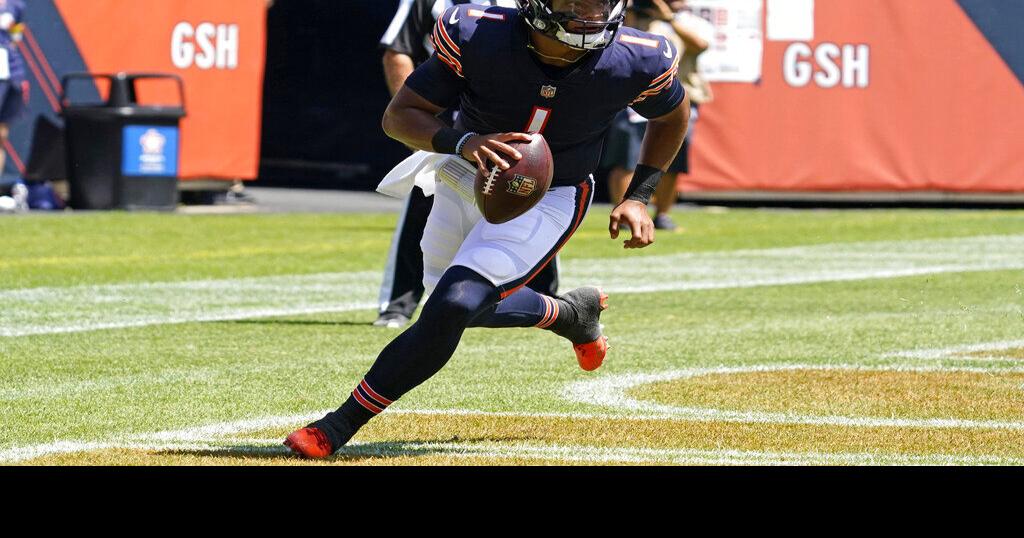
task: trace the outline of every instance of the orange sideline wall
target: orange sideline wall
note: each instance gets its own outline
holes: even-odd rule
[[[703,108],[695,131],[692,175],[680,177],[683,191],[756,190],[799,191],[910,191],[914,190],[1024,192],[1024,86],[956,0],[816,0],[814,8],[814,37],[810,42],[765,41],[760,84],[714,83],[715,101]],[[816,62],[817,55],[832,61]]]
[[[188,117],[182,121],[180,171],[181,178],[255,178],[258,173],[266,31],[266,0],[54,0],[90,72],[99,73],[128,72],[160,72],[177,74],[184,79]],[[140,92],[140,100],[174,102],[169,85],[153,85]]]

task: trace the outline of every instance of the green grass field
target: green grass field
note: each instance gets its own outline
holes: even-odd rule
[[[612,296],[603,318],[612,347],[603,367],[592,374],[578,369],[569,343],[537,329],[469,330],[448,366],[368,425],[337,457],[316,464],[961,464],[1023,464],[1024,448],[1024,211],[687,211],[676,216],[685,232],[659,235],[655,246],[631,252],[606,236],[608,206],[596,206],[562,255],[563,289],[600,283]],[[0,217],[0,464],[185,464],[311,464],[289,456],[280,443],[286,433],[340,404],[396,331],[371,327],[382,266],[396,215],[259,215],[203,216],[105,213]]]

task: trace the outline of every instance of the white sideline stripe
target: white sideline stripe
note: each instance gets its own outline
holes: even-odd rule
[[[659,256],[640,256],[628,260],[609,258],[567,261],[564,273],[566,281],[601,285],[608,292],[627,293],[721,289],[904,277],[943,273],[1024,269],[1024,234],[950,239],[840,243],[784,248],[688,253]],[[643,269],[642,279],[638,275],[638,267]]]
[[[650,463],[692,465],[1011,465],[1024,465],[1024,459],[997,455],[917,454],[818,452],[781,452],[726,449],[715,450],[693,449],[666,449],[523,443],[504,445],[496,443],[353,443],[343,448],[339,455],[380,457],[417,456],[437,454],[465,458],[477,458],[555,460],[574,463]],[[157,451],[185,451],[208,452],[212,455],[222,452],[249,454],[288,454],[289,450],[276,439],[240,439],[225,439],[222,443],[173,441],[165,442],[127,441],[119,443],[66,443],[48,454],[88,452],[113,449]]]
[[[690,253],[629,258],[602,258],[567,260],[562,265],[566,288],[595,284],[612,293],[636,293],[737,288],[904,277],[940,273],[1024,269],[1024,234],[894,242],[839,243],[787,248]],[[63,333],[169,324],[375,309],[382,275],[376,271],[175,282],[34,288],[0,291],[0,337]]]
[[[886,355],[887,357],[902,358],[927,359],[969,360],[1000,361],[1016,361],[1024,364],[1024,360],[1001,357],[996,354],[983,357],[961,357],[956,355],[961,354],[983,352],[995,352],[1018,348],[1024,348],[1024,340],[1002,341],[929,349],[898,352]]]
[[[17,328],[0,328],[0,337],[6,337],[53,334],[84,332],[109,329],[136,328],[157,325],[237,320],[294,315],[304,315],[328,313],[336,313],[375,308],[377,304],[369,302],[365,303],[342,303],[332,306],[312,308],[244,309],[222,311],[215,314],[195,314],[175,316],[174,315],[136,319],[132,321],[102,322],[98,321],[67,325],[22,326]]]
[[[211,439],[247,432],[279,427],[286,427],[304,424],[322,417],[328,410],[317,412],[239,420],[181,429],[121,436],[111,441],[58,441],[0,450],[0,462],[19,462],[50,455],[83,452],[130,446],[148,446],[154,443],[183,443],[207,441]],[[407,410],[395,408],[388,410],[388,414],[452,415],[465,416],[480,415],[484,416],[507,417],[532,416],[549,418],[591,418],[586,415],[576,415],[565,413],[547,413],[531,414],[466,410],[413,409]],[[593,415],[592,418],[630,418],[625,416]]]
[[[374,272],[357,272],[174,282],[18,289],[0,292],[0,337],[63,333],[180,323],[218,321],[289,315],[302,315],[376,308],[375,297],[381,276]]]
[[[510,445],[491,443],[472,444],[464,443],[410,443],[404,447],[406,451],[438,452],[464,457],[488,457],[508,459],[538,459],[585,463],[666,463],[690,465],[803,465],[826,464],[869,465],[948,465],[1023,464],[1024,460],[999,456],[921,455],[850,453],[743,451],[739,450],[663,449],[585,446],[581,445],[544,445],[521,443]],[[395,449],[355,446],[347,450],[344,454],[394,455]]]
[[[972,465],[1024,465],[1024,459],[1010,456],[991,455],[819,452],[787,452],[727,449],[650,448],[638,447],[609,447],[578,445],[527,443],[503,444],[495,442],[466,443],[416,442],[376,443],[352,442],[338,453],[345,456],[360,455],[375,456],[418,455],[414,453],[433,453],[470,458],[487,457],[506,459],[555,459],[569,462],[590,463],[665,463],[695,465]],[[233,438],[230,440],[243,446],[230,446],[231,451],[266,453],[289,453],[277,439]],[[225,446],[208,445],[211,452]]]
[[[123,446],[127,443],[178,443],[208,441],[215,438],[272,428],[301,425],[322,417],[328,410],[317,412],[239,420],[181,429],[121,436],[114,440],[102,442],[86,441],[63,441],[11,448],[0,451],[0,461],[22,461],[52,454],[86,451],[111,447]],[[388,408],[387,415],[466,416],[484,416],[508,418],[555,418],[621,420],[678,420],[668,415],[635,417],[621,414],[537,413],[499,412],[458,409],[410,409]]]
[[[239,420],[181,429],[121,436],[110,441],[58,441],[21,447],[13,447],[0,451],[0,462],[10,462],[14,463],[51,455],[74,453],[125,447],[150,446],[160,446],[168,444],[207,441],[211,439],[244,432],[270,428],[303,424],[323,416],[327,411]]]
[[[643,374],[632,373],[608,376],[569,384],[562,392],[563,398],[574,402],[633,411],[641,415],[645,413],[673,416],[679,419],[695,421],[815,425],[858,427],[941,428],[1024,430],[1024,421],[982,420],[951,418],[930,418],[926,419],[866,417],[828,415],[812,415],[780,412],[734,411],[711,408],[666,405],[634,398],[627,394],[628,390],[645,384],[712,375],[801,370],[835,370],[921,372],[1022,373],[1024,368],[977,368],[973,367],[905,366],[825,365],[802,364],[783,364],[709,368],[693,368]]]

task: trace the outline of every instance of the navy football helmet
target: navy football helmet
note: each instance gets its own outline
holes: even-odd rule
[[[572,48],[580,50],[598,50],[610,46],[623,22],[628,0],[517,0],[520,13],[530,27]]]

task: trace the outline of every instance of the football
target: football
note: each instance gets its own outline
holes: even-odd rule
[[[538,203],[550,186],[553,174],[553,161],[550,149],[543,135],[534,133],[530,142],[520,141],[507,142],[523,156],[518,161],[504,155],[511,166],[506,171],[490,162],[487,176],[477,172],[474,185],[476,204],[484,218],[492,224],[504,223],[521,215]]]

